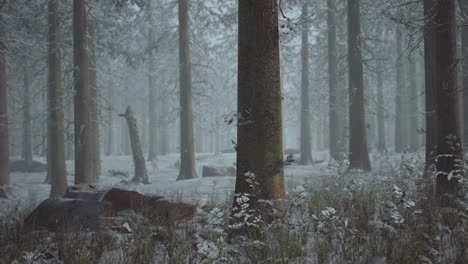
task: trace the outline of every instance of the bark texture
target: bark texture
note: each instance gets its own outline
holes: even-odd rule
[[[129,129],[130,143],[135,169],[135,174],[131,182],[138,183],[149,184],[148,175],[145,161],[141,145],[137,124],[133,111],[130,106],[128,106],[125,113],[120,115],[126,119]]]
[[[24,88],[23,99],[23,143],[22,158],[26,163],[27,167],[31,164],[33,159],[32,146],[32,132],[31,111],[30,88],[30,83],[29,68],[28,70],[26,61],[23,66],[24,67],[23,71],[23,84]]]
[[[380,61],[378,62],[377,71],[377,117],[378,135],[377,150],[381,153],[387,153],[386,141],[385,120],[385,107],[383,95],[383,80],[382,73],[383,69],[382,62]]]
[[[91,134],[92,130],[91,115],[91,91],[89,83],[89,64],[86,31],[87,24],[86,21],[86,0],[73,0],[73,37],[74,87],[75,91],[74,102],[74,119],[75,155],[75,184],[88,184],[93,182],[93,165],[92,142]]]
[[[91,93],[91,123],[92,129],[91,133],[92,141],[92,156],[93,178],[96,183],[101,173],[101,160],[100,155],[101,151],[100,146],[100,131],[99,124],[100,126],[99,101],[99,92],[97,84],[96,45],[95,46],[96,38],[96,28],[95,21],[90,21],[88,26],[89,40],[89,77]]]
[[[337,90],[338,84],[337,74],[338,70],[337,59],[337,24],[336,15],[337,9],[335,0],[328,0],[327,3],[328,51],[328,74],[329,96],[329,141],[331,157],[338,162],[342,162],[344,157],[342,151],[344,150],[340,146],[343,144],[341,135],[342,133],[340,128],[338,107],[339,95]]]
[[[429,172],[435,169],[436,154],[437,148],[438,128],[437,120],[438,120],[436,108],[437,107],[436,92],[436,84],[437,80],[436,67],[436,58],[435,54],[436,50],[436,43],[435,39],[436,35],[435,24],[435,0],[424,0],[424,14],[425,18],[424,41],[425,74],[425,101],[426,123],[426,134],[425,143],[426,147],[425,158],[425,165],[426,175],[429,175]]]
[[[457,187],[459,179],[463,174],[463,152],[462,147],[459,108],[458,78],[456,40],[457,33],[456,28],[456,2],[451,0],[438,0],[437,13],[435,19],[436,29],[435,34],[436,46],[435,55],[437,79],[435,83],[436,85],[437,107],[436,105],[438,127],[437,144],[437,158],[436,162],[437,174],[436,196],[440,202],[444,202],[444,194],[453,194],[457,191]]]
[[[50,148],[49,152],[48,169],[51,186],[50,197],[60,197],[65,193],[67,186],[66,178],[64,125],[64,105],[63,103],[64,91],[62,87],[61,68],[60,36],[59,15],[59,0],[49,0],[48,7],[49,11],[48,16],[49,31],[48,42],[48,100],[49,107],[48,126],[48,133],[50,144],[48,144]]]
[[[417,79],[416,73],[417,69],[416,62],[414,55],[413,55],[409,62],[410,68],[409,72],[410,82],[408,101],[409,119],[409,135],[407,136],[409,139],[409,151],[414,153],[419,149],[418,132],[418,126],[419,122],[418,117],[419,115],[418,110],[418,106]]]
[[[195,156],[194,141],[193,124],[192,101],[192,90],[191,69],[190,52],[189,19],[188,15],[189,7],[189,0],[178,0],[179,14],[179,56],[180,78],[180,151],[181,161],[180,172],[177,180],[191,179],[197,177],[195,166]]]
[[[465,0],[460,2],[460,8],[462,11],[463,22],[464,26],[461,28],[462,32],[462,73],[463,91],[462,95],[463,105],[463,141],[464,149],[468,149],[468,28],[466,24],[468,20],[468,1]]]
[[[350,99],[349,106],[350,135],[349,140],[349,169],[361,169],[365,171],[371,171],[371,166],[368,152],[367,141],[367,135],[365,119],[364,102],[364,89],[363,74],[362,51],[361,26],[360,17],[360,0],[348,0],[348,45],[349,89],[349,95]]]
[[[6,62],[6,54],[7,50],[6,45],[6,31],[4,23],[3,15],[0,13],[0,185],[9,185],[10,183],[9,143],[8,124],[8,110],[7,106],[8,100],[7,73]],[[0,11],[3,11],[2,8],[0,8]]]
[[[309,91],[309,32],[308,9],[308,5],[305,1],[302,8],[302,48],[301,55],[302,65],[301,88],[301,143],[300,147],[301,153],[301,157],[300,164],[304,165],[312,163],[312,150],[310,125],[311,116],[310,112]]]
[[[154,32],[152,28],[148,28],[148,73],[149,105],[148,103],[149,111],[149,151],[148,160],[151,161],[156,160],[157,156],[157,124],[156,101],[157,99],[154,81],[154,56],[153,52],[154,38]]]
[[[404,113],[403,109],[404,107],[403,100],[404,96],[403,67],[402,59],[403,54],[402,45],[402,35],[401,30],[397,25],[396,34],[396,41],[397,53],[395,65],[396,73],[396,81],[395,114],[395,152],[400,153],[405,151],[406,149],[405,139],[407,135],[405,135]]]
[[[238,89],[237,172],[231,222],[230,237],[243,234],[247,227],[243,213],[243,205],[248,204],[253,214],[262,218],[263,223],[270,223],[278,213],[283,213],[284,184],[281,98],[278,17],[278,5],[276,0],[260,0],[256,1],[239,0],[238,47]],[[245,201],[244,197],[249,199]]]

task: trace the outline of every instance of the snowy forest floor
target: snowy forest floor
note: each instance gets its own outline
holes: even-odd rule
[[[15,199],[0,200],[0,263],[199,263],[468,263],[468,208],[466,195],[455,199],[453,207],[439,209],[434,206],[431,192],[433,184],[422,177],[424,153],[391,155],[372,155],[373,172],[369,173],[345,172],[344,168],[332,165],[327,161],[307,166],[300,166],[294,163],[284,169],[287,192],[287,216],[272,225],[262,226],[263,236],[259,241],[238,241],[232,244],[226,243],[225,239],[235,177],[213,177],[201,178],[201,169],[203,165],[228,166],[235,162],[235,154],[200,153],[196,155],[199,179],[176,181],[178,173],[176,154],[161,156],[155,162],[147,162],[150,185],[128,185],[123,182],[130,179],[110,175],[109,170],[118,170],[133,175],[133,162],[130,156],[119,156],[105,157],[102,162],[102,174],[98,184],[135,190],[141,193],[159,195],[176,200],[182,200],[198,204],[199,209],[195,219],[187,223],[161,227],[138,219],[129,219],[130,231],[124,234],[115,232],[96,233],[84,231],[71,234],[32,233],[24,234],[16,226],[27,213],[49,196],[50,186],[44,183],[45,173],[12,173],[12,182]],[[163,242],[152,239],[162,233],[167,238]],[[326,158],[327,153],[314,153],[317,160]],[[66,169],[73,172],[73,162],[68,161]],[[73,184],[73,175],[68,175],[69,184]]]

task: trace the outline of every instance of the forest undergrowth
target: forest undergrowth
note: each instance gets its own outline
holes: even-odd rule
[[[257,227],[261,229],[261,236],[257,239],[237,239],[231,243],[226,242],[232,195],[221,199],[213,196],[206,204],[200,206],[196,218],[188,223],[162,224],[134,214],[125,214],[121,229],[93,232],[82,230],[69,230],[60,233],[42,232],[29,232],[22,228],[22,220],[32,208],[19,212],[4,212],[0,214],[0,263],[207,263],[445,263],[468,263],[468,198],[465,192],[451,199],[451,205],[444,208],[437,207],[434,201],[433,182],[423,176],[424,164],[421,159],[404,155],[396,161],[385,156],[373,157],[375,164],[379,164],[372,173],[348,172],[340,167],[336,175],[324,178],[317,182],[297,186],[288,192],[286,201],[287,213],[285,217],[267,225],[259,223]]]

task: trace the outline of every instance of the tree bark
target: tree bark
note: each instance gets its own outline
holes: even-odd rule
[[[152,161],[157,159],[157,123],[156,102],[157,98],[156,93],[154,82],[154,55],[152,50],[152,46],[154,43],[154,32],[152,28],[148,28],[148,77],[149,101],[149,151],[148,160]]]
[[[61,68],[60,35],[60,28],[59,23],[60,19],[59,12],[59,0],[49,0],[48,7],[49,11],[48,16],[49,31],[48,42],[48,86],[49,116],[48,131],[50,152],[48,163],[51,185],[50,197],[61,197],[65,193],[67,186],[65,158],[64,117],[64,105],[63,103],[64,91],[62,87]]]
[[[91,114],[91,91],[89,83],[89,68],[87,43],[86,34],[86,0],[73,0],[73,46],[74,54],[73,58],[74,64],[74,87],[75,91],[74,102],[74,116],[75,120],[74,124],[75,148],[75,184],[89,184],[93,182],[93,168],[92,139],[91,135],[92,131]]]
[[[407,136],[409,139],[409,151],[413,153],[418,151],[419,147],[418,134],[418,100],[417,88],[416,61],[414,56],[409,60],[410,68],[409,74],[410,76],[410,86],[408,100],[409,100],[408,104],[409,108],[409,133],[411,133]]]
[[[361,169],[365,171],[371,171],[371,166],[368,152],[367,141],[367,136],[364,106],[364,89],[363,74],[362,51],[361,26],[360,17],[360,0],[348,0],[348,45],[349,89],[350,103],[349,118],[350,124],[349,153],[349,169]]]
[[[449,0],[439,0],[435,19],[436,29],[435,33],[436,47],[435,54],[436,67],[435,71],[438,75],[436,80],[437,112],[438,131],[437,142],[437,158],[436,162],[437,174],[436,196],[439,202],[444,204],[445,200],[444,194],[454,194],[457,190],[459,179],[464,173],[459,110],[458,76],[457,63],[456,38],[457,34],[456,29],[456,5],[455,1]]]
[[[135,168],[135,174],[131,182],[138,183],[149,184],[148,175],[147,171],[144,157],[143,152],[141,146],[136,120],[134,116],[134,113],[130,106],[128,106],[125,113],[120,115],[126,119],[128,125],[129,131],[131,149]]]
[[[27,65],[26,60],[24,64],[23,75],[23,83],[24,87],[23,102],[23,144],[22,157],[28,167],[32,162],[33,158],[32,147],[32,134],[31,119],[30,86],[30,82],[29,69],[27,69]]]
[[[336,16],[337,9],[335,0],[328,0],[327,3],[328,50],[328,73],[329,95],[329,141],[331,158],[341,163],[343,159],[342,147],[339,147],[342,143],[339,120],[338,103],[339,98],[337,87],[338,82],[337,75],[338,68],[337,63],[337,31],[336,27],[337,23]]]
[[[301,60],[302,62],[301,89],[301,143],[300,147],[301,157],[300,164],[303,165],[311,164],[312,162],[311,142],[310,121],[311,117],[310,113],[309,90],[309,35],[308,6],[307,1],[305,1],[302,8],[302,43]]]
[[[276,0],[239,0],[238,47],[238,114],[237,135],[237,173],[231,221],[230,237],[242,235],[249,228],[243,214],[243,205],[247,204],[253,211],[248,213],[261,218],[264,223],[269,223],[279,214],[284,213],[284,204],[283,200],[285,192],[284,184],[282,123],[279,43],[278,20],[278,4]],[[246,196],[249,200],[245,201]]]
[[[401,29],[397,25],[396,34],[396,45],[397,49],[395,69],[396,69],[396,93],[395,102],[396,106],[395,119],[395,152],[399,153],[404,152],[406,148],[405,143],[405,137],[409,135],[405,135],[404,122],[403,100],[404,96],[403,68],[403,64],[401,59],[403,51],[402,50],[402,36]]]
[[[113,130],[114,130],[113,124],[112,107],[113,88],[109,85],[108,98],[107,112],[108,118],[107,137],[107,155],[110,156],[114,154],[114,134]]]
[[[377,150],[381,153],[386,153],[387,151],[386,143],[385,120],[385,106],[383,98],[383,79],[382,75],[383,73],[383,69],[382,62],[380,61],[378,62],[377,71],[377,109],[378,135]]]
[[[92,119],[91,123],[92,129],[91,133],[92,141],[92,155],[93,177],[94,181],[97,182],[101,173],[100,142],[100,131],[99,127],[100,123],[99,104],[99,93],[97,85],[97,76],[96,53],[96,49],[95,40],[96,36],[95,29],[95,22],[90,20],[88,29],[89,37],[89,50],[90,54],[89,63],[89,77],[91,93],[91,111]]]
[[[179,56],[180,78],[180,143],[180,151],[181,161],[180,172],[177,180],[191,179],[197,177],[195,166],[195,155],[194,142],[193,123],[192,100],[192,86],[191,73],[190,50],[189,23],[188,11],[189,11],[189,0],[178,0],[179,14]]]
[[[463,100],[463,141],[464,149],[468,149],[468,28],[466,24],[468,20],[468,2],[465,0],[461,1],[460,8],[463,12],[462,13],[464,19],[463,22],[465,24],[462,28],[462,70],[463,94],[462,92]]]
[[[437,147],[438,127],[437,119],[438,120],[436,108],[437,108],[436,91],[437,74],[436,69],[436,58],[435,54],[436,50],[435,31],[435,22],[434,18],[435,12],[435,0],[424,0],[424,14],[425,18],[424,39],[424,49],[425,71],[425,94],[426,130],[425,146],[426,144],[425,161],[425,175],[430,175],[429,172],[435,169]]]
[[[8,109],[7,105],[8,101],[7,70],[6,63],[6,33],[5,22],[1,13],[0,16],[0,185],[10,185],[10,175],[9,148],[8,120]]]

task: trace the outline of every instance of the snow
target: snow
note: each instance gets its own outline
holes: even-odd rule
[[[127,185],[123,180],[130,180],[120,176],[112,176],[108,170],[129,172],[129,178],[133,177],[134,170],[132,156],[110,156],[102,158],[102,174],[99,179],[98,185],[124,188],[146,194],[165,196],[170,199],[181,199],[202,204],[210,200],[224,201],[234,191],[235,177],[224,176],[208,177],[201,178],[202,166],[234,166],[236,157],[234,153],[196,153],[196,168],[199,178],[188,180],[176,181],[179,171],[176,165],[180,154],[172,154],[161,156],[155,161],[147,162],[147,166],[150,184]],[[8,200],[11,205],[20,203],[25,206],[35,207],[42,201],[48,198],[51,185],[43,183],[47,173],[12,173],[11,177],[13,190],[16,199]],[[291,191],[299,185],[306,184],[325,176],[336,174],[336,170],[327,167],[327,160],[322,163],[305,166],[300,166],[294,163],[285,167],[285,179],[287,190]],[[70,159],[67,163],[67,179],[69,186],[74,184],[74,162]],[[318,159],[326,157],[327,153],[314,153]],[[45,162],[44,158],[35,158],[39,161]]]

